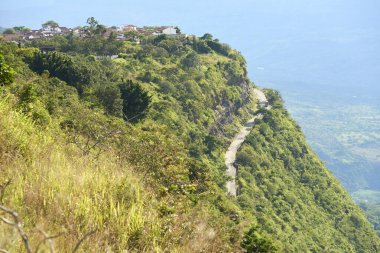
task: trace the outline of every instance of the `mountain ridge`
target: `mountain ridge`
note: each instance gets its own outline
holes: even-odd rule
[[[81,38],[68,35],[30,42],[19,46],[13,43],[0,42],[2,72],[0,134],[0,158],[2,204],[17,212],[32,248],[41,247],[48,250],[49,244],[41,234],[32,233],[35,228],[52,235],[63,234],[53,240],[56,249],[64,252],[77,246],[77,238],[86,238],[79,246],[83,251],[181,252],[273,252],[286,250],[290,252],[328,250],[339,252],[339,244],[350,251],[364,251],[379,249],[379,240],[360,210],[349,199],[346,192],[339,190],[342,199],[335,203],[337,195],[324,188],[325,184],[339,185],[335,178],[328,175],[315,155],[311,155],[300,130],[283,109],[279,95],[269,89],[266,94],[273,110],[260,109],[253,93],[254,86],[247,77],[246,62],[240,53],[210,36],[190,37],[149,36],[142,38],[141,43],[117,41],[114,37],[105,38],[94,32],[92,36]],[[236,199],[225,193],[226,182],[224,153],[234,135],[257,111],[265,116],[259,121],[237,155],[238,174],[237,179],[242,192]],[[278,167],[280,161],[295,165],[288,170],[299,171],[298,160],[306,159],[310,170],[309,181],[302,181],[308,191],[301,193],[294,188],[282,189],[271,183],[255,181],[261,179],[271,180],[276,176],[264,174],[276,172],[268,168],[279,168],[280,175],[286,175],[283,167]],[[23,247],[23,241],[11,225],[0,223],[0,246],[11,252],[19,252]],[[349,208],[353,218],[346,216],[339,224],[344,228],[335,229],[330,217],[346,211],[345,207]],[[277,178],[279,187],[288,182],[296,185],[306,178],[297,177]],[[292,217],[288,205],[299,205],[306,214]],[[260,153],[247,152],[248,145],[261,145]],[[288,134],[290,146],[284,145],[281,130]],[[320,192],[311,186],[313,182],[323,182]],[[96,55],[112,55],[116,51],[118,58],[97,58]],[[321,219],[306,208],[308,205],[322,214]],[[302,233],[314,225],[318,227],[317,233]],[[283,235],[292,230],[293,241]],[[10,219],[9,214],[2,212],[1,217]],[[330,231],[328,235],[318,234],[322,230]],[[267,208],[268,214],[262,212],[262,208]],[[256,205],[263,199],[263,206]],[[44,51],[48,47],[54,51]]]

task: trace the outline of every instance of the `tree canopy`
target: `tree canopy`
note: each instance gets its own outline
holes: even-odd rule
[[[56,21],[52,20],[49,20],[42,24],[42,27],[45,28],[49,27],[54,28],[59,27],[59,25]]]
[[[0,54],[0,86],[11,84],[14,81],[16,73],[13,69],[12,67],[5,63],[3,55]]]
[[[4,34],[16,34],[16,30],[13,28],[8,28],[4,30],[3,33]]]

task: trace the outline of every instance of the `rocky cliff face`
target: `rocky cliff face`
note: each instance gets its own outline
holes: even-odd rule
[[[246,110],[252,113],[254,108],[251,108],[254,106],[253,97],[253,84],[249,82],[245,81],[237,85],[241,88],[240,98],[236,101],[229,100],[225,93],[222,98],[221,105],[222,110],[218,111],[218,112],[215,118],[215,122],[210,127],[209,133],[214,135],[218,135],[230,138],[232,137],[231,133],[226,133],[224,128],[232,124],[237,115],[239,110]],[[239,119],[243,122],[244,119]]]

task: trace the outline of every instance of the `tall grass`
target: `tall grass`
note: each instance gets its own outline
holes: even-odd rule
[[[154,194],[141,184],[141,178],[127,165],[121,165],[111,150],[95,160],[91,155],[85,156],[74,147],[66,144],[51,128],[41,129],[33,124],[28,118],[12,109],[10,102],[3,99],[0,103],[0,172],[0,184],[11,179],[11,183],[5,190],[3,204],[19,213],[26,231],[29,235],[32,248],[36,248],[38,243],[42,239],[41,234],[34,231],[37,227],[50,235],[63,234],[54,239],[55,248],[60,252],[70,252],[75,246],[79,238],[91,230],[97,231],[81,245],[81,249],[87,252],[98,252],[107,248],[111,250],[118,251],[125,249],[134,249],[140,251],[158,251],[156,239],[159,232],[159,224],[155,207],[156,203]],[[6,249],[10,252],[20,252],[23,246],[18,234],[8,225],[1,223],[0,228],[0,248]]]
[[[0,186],[11,180],[10,185],[5,188],[2,205],[18,212],[32,249],[39,248],[39,252],[49,252],[49,244],[47,239],[39,246],[44,237],[40,230],[51,236],[58,236],[51,240],[56,252],[72,252],[81,238],[86,237],[78,251],[88,252],[230,252],[234,246],[235,252],[239,247],[239,241],[232,238],[241,237],[241,229],[234,231],[235,225],[228,216],[223,215],[210,204],[208,195],[200,196],[196,204],[185,195],[160,190],[147,178],[145,171],[139,171],[142,163],[131,164],[120,158],[120,152],[110,148],[99,156],[94,156],[90,153],[86,155],[76,145],[68,143],[64,132],[53,122],[43,127],[35,125],[30,118],[16,110],[11,98],[1,98],[0,106]],[[0,249],[5,249],[11,252],[24,252],[24,245],[15,228],[0,221]],[[148,162],[149,157],[141,151],[147,149],[141,140],[136,142],[135,152],[125,151],[125,156],[132,156],[137,154]],[[227,198],[222,201],[227,206],[231,204]],[[5,214],[0,212],[0,216],[10,218]],[[150,167],[160,163],[148,163]]]

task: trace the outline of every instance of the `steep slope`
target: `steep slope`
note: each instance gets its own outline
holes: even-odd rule
[[[53,240],[56,251],[67,252],[74,248],[80,238],[93,231],[79,247],[85,251],[102,252],[107,250],[141,252],[222,252],[239,251],[245,225],[239,223],[231,216],[239,212],[235,204],[225,196],[225,180],[222,154],[227,137],[234,133],[234,125],[238,125],[237,112],[243,120],[249,117],[247,106],[254,107],[252,88],[246,77],[244,60],[237,52],[226,47],[227,57],[210,49],[207,53],[198,53],[192,48],[203,41],[198,39],[149,37],[141,46],[131,42],[120,46],[117,41],[107,40],[103,42],[120,47],[121,57],[113,60],[107,58],[98,60],[92,55],[80,53],[83,41],[79,39],[67,51],[41,52],[38,48],[26,47],[20,48],[12,43],[0,43],[2,73],[10,73],[8,65],[17,72],[16,76],[1,84],[0,179],[2,206],[18,212],[20,222],[29,238],[30,246],[34,252],[41,241],[40,249],[48,250],[50,240],[44,240],[44,234],[34,231],[43,231],[50,235],[61,235]],[[12,252],[22,252],[23,242],[14,227],[0,223],[0,247]],[[0,211],[1,217],[12,221],[12,214]],[[61,45],[53,39],[39,42]],[[174,47],[171,52],[167,50],[170,45]]]
[[[16,44],[0,42],[1,68],[0,117],[0,166],[1,206],[17,212],[31,249],[48,250],[51,241],[57,252],[69,252],[77,246],[85,252],[123,251],[136,252],[231,252],[318,251],[326,246],[335,251],[342,249],[372,252],[378,246],[378,240],[360,211],[307,147],[300,131],[280,108],[275,97],[270,92],[268,98],[275,111],[257,110],[257,100],[253,93],[254,85],[248,80],[245,60],[238,52],[206,35],[201,38],[180,36],[176,37],[156,36],[141,38],[141,44],[117,41],[114,37],[105,38],[97,34],[87,37],[61,36],[35,41],[20,48]],[[229,179],[225,174],[224,155],[232,139],[246,121],[258,113],[263,113],[264,119],[254,126],[250,135],[237,156],[239,186],[242,193],[236,198],[226,195],[225,186]],[[20,252],[26,247],[14,226],[1,222],[0,227],[0,247],[12,252]],[[278,209],[282,193],[277,187],[289,184],[287,202],[302,206],[301,213],[294,213],[292,208]],[[289,171],[309,168],[301,177],[285,177],[282,167],[277,171],[256,168],[271,168],[282,160]],[[253,149],[244,154],[254,138],[258,138],[263,151]],[[270,128],[283,125],[290,128],[289,139],[283,140],[286,128]],[[0,216],[11,221],[12,215],[3,208]],[[97,57],[116,53],[120,56],[116,59]],[[289,226],[294,231],[301,231],[290,238]],[[60,236],[48,241],[46,234]],[[266,190],[254,192],[263,186]],[[304,167],[296,163],[300,159]],[[335,218],[336,223],[326,221]]]
[[[252,212],[261,228],[273,239],[278,240],[278,246],[281,252],[378,252],[380,248],[380,243],[373,229],[368,223],[362,212],[354,203],[340,184],[324,166],[315,154],[307,145],[299,127],[290,118],[283,106],[281,99],[276,92],[268,91],[268,97],[273,105],[270,111],[263,111],[263,119],[258,121],[237,155],[238,172],[238,179],[241,193],[238,197],[238,201],[241,207],[248,212]]]
[[[226,185],[227,193],[235,197],[237,196],[237,191],[236,180],[237,170],[234,164],[236,160],[236,156],[237,152],[245,140],[247,135],[249,134],[257,119],[261,119],[263,114],[257,114],[252,118],[248,121],[245,124],[240,130],[238,134],[233,138],[231,143],[225,155],[225,163],[227,168],[226,175],[231,178]],[[257,97],[260,107],[270,109],[269,105],[264,93],[258,89],[254,89],[254,92]]]

